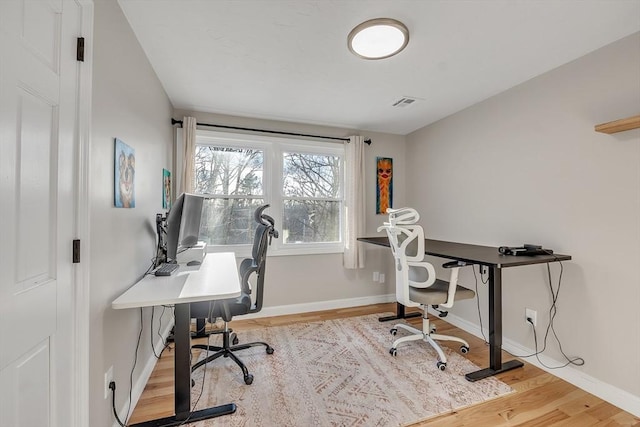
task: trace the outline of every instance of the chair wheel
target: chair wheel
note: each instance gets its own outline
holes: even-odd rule
[[[465,345],[462,345],[460,348],[461,353],[465,354],[469,352],[469,347]]]
[[[393,328],[390,330],[390,334],[395,336],[397,333],[397,328]]]
[[[397,349],[395,348],[391,348],[389,351],[390,354],[395,357],[397,354]]]
[[[272,347],[268,346],[266,349],[266,353],[269,354],[273,354],[274,350]]]
[[[232,343],[233,345],[237,345],[239,342],[239,340],[237,336],[234,336],[233,341],[232,339]]]
[[[437,329],[435,325],[433,326],[431,326],[430,331],[431,334],[435,333]]]
[[[252,384],[254,378],[252,374],[249,374],[245,376],[244,379],[245,384],[249,385]]]
[[[445,371],[446,367],[446,363],[442,362],[438,361],[440,362],[437,362],[437,368],[442,371]]]
[[[191,387],[194,387],[195,385],[195,380],[191,379]]]

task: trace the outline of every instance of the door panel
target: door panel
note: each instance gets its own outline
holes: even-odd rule
[[[48,340],[46,340],[27,353],[29,355],[19,362],[15,371],[17,378],[16,383],[17,423],[14,425],[25,426],[44,426],[49,425],[50,409],[43,406],[40,410],[34,411],[30,402],[34,401],[41,402],[50,402],[49,389],[46,382],[40,379],[50,377],[49,368],[49,345]]]
[[[53,333],[56,323],[56,289],[58,278],[56,272],[56,237],[55,228],[57,213],[55,199],[57,190],[58,114],[60,81],[57,69],[50,68],[59,63],[59,53],[44,48],[49,44],[60,45],[60,10],[54,10],[51,3],[40,1],[26,1],[13,10],[22,12],[13,19],[20,23],[13,34],[2,33],[3,40],[2,99],[2,112],[13,119],[13,125],[3,133],[2,148],[9,147],[13,157],[11,168],[10,186],[2,186],[2,212],[10,212],[6,221],[2,245],[3,258],[12,261],[2,268],[7,272],[0,278],[3,306],[2,317],[7,310],[13,317],[0,322],[0,338],[11,345],[0,347],[0,370]],[[24,329],[33,322],[35,317],[40,326],[34,329]],[[10,120],[3,121],[3,125],[12,125]],[[65,140],[63,144],[74,143]],[[18,328],[14,325],[25,325]]]
[[[46,100],[30,93],[22,92],[19,101],[21,105],[18,126],[20,130],[18,146],[19,158],[18,163],[20,171],[17,186],[19,204],[18,206],[16,246],[17,288],[23,292],[35,286],[48,286],[55,277],[55,265],[52,256],[56,254],[51,250],[55,243],[55,220],[56,216],[55,193],[57,178],[54,173],[57,169],[57,140],[53,126],[57,108]]]
[[[49,69],[55,73],[59,70],[59,65],[60,38],[51,36],[59,33],[60,17],[60,13],[62,10],[62,0],[50,1],[27,1],[21,2],[24,10],[22,24],[22,36],[25,48],[27,48],[32,56],[41,60]]]
[[[75,177],[77,141],[78,64],[75,60],[75,42],[81,27],[81,8],[74,0],[2,0],[0,19],[0,202],[0,265],[2,272],[0,279],[0,426],[25,427],[56,427],[70,424],[72,406],[68,402],[73,390],[72,380],[74,352],[73,329],[73,269],[70,260],[71,243],[75,232]]]
[[[25,356],[18,359],[0,373],[0,383],[4,385],[0,393],[3,403],[6,407],[0,417],[0,426],[50,426],[49,418],[51,412],[48,402],[50,402],[50,390],[46,381],[42,381],[42,378],[48,378],[50,373],[49,360],[49,343],[47,339],[28,351]],[[32,402],[44,402],[44,404],[38,404],[38,410],[34,409]]]

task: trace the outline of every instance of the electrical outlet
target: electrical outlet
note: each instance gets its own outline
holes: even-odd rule
[[[109,385],[113,380],[114,376],[113,375],[113,366],[112,366],[105,372],[104,377],[104,399],[105,399],[109,398],[111,391],[109,387]]]
[[[373,273],[373,280],[374,282],[378,282],[379,280],[380,273],[376,271],[374,272]]]
[[[379,283],[385,283],[385,275],[384,273],[380,273],[379,276]]]
[[[525,320],[528,324],[528,320],[526,319],[531,319],[531,323],[532,322],[534,327],[537,326],[537,311],[527,308],[525,310]]]

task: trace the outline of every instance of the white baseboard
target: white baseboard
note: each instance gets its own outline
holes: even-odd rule
[[[570,366],[559,369],[548,369],[543,365],[552,366],[558,366],[564,364],[547,356],[539,354],[540,362],[534,357],[522,358],[529,363],[547,372],[572,384],[577,387],[602,399],[636,416],[640,416],[640,396],[637,396],[588,375]],[[450,312],[446,319],[447,322],[479,338],[484,339],[481,333],[479,326],[452,314]],[[533,349],[527,348],[516,342],[508,339],[503,338],[503,349],[514,354],[530,354],[535,353]],[[484,335],[488,338],[488,330],[484,330]]]
[[[330,310],[391,302],[395,302],[395,294],[380,295],[336,300],[322,301],[318,302],[297,304],[269,307],[263,307],[262,311],[241,317],[244,319],[259,318],[266,317],[306,313],[317,311]]]
[[[127,409],[130,408],[128,416],[131,416],[153,371],[158,359],[152,354],[146,362],[140,374],[134,383],[131,392],[131,405],[129,408],[129,399],[127,398],[121,407],[117,412],[120,419],[128,425],[128,418],[125,422],[127,415]],[[158,349],[163,349],[166,339],[170,334],[174,325],[173,317],[159,334],[153,344],[153,345],[157,353]],[[112,427],[121,427],[115,420]]]

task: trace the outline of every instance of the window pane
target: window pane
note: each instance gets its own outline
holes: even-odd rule
[[[340,157],[331,155],[294,153],[283,153],[283,196],[288,197],[331,198],[339,198],[341,177],[340,170]]]
[[[283,231],[282,235],[284,243],[309,243],[332,242],[340,241],[340,212],[341,202],[334,201],[312,200],[303,201],[291,200],[284,200],[284,219],[282,227]]]
[[[263,195],[263,175],[264,155],[262,150],[211,146],[207,145],[196,145],[195,154],[195,192],[203,194],[232,195]]]
[[[264,203],[264,199],[240,199],[217,198],[213,199],[205,199],[203,210],[201,227],[200,232],[200,239],[211,245],[219,245],[252,244],[256,225],[257,225],[253,217],[255,210]]]

